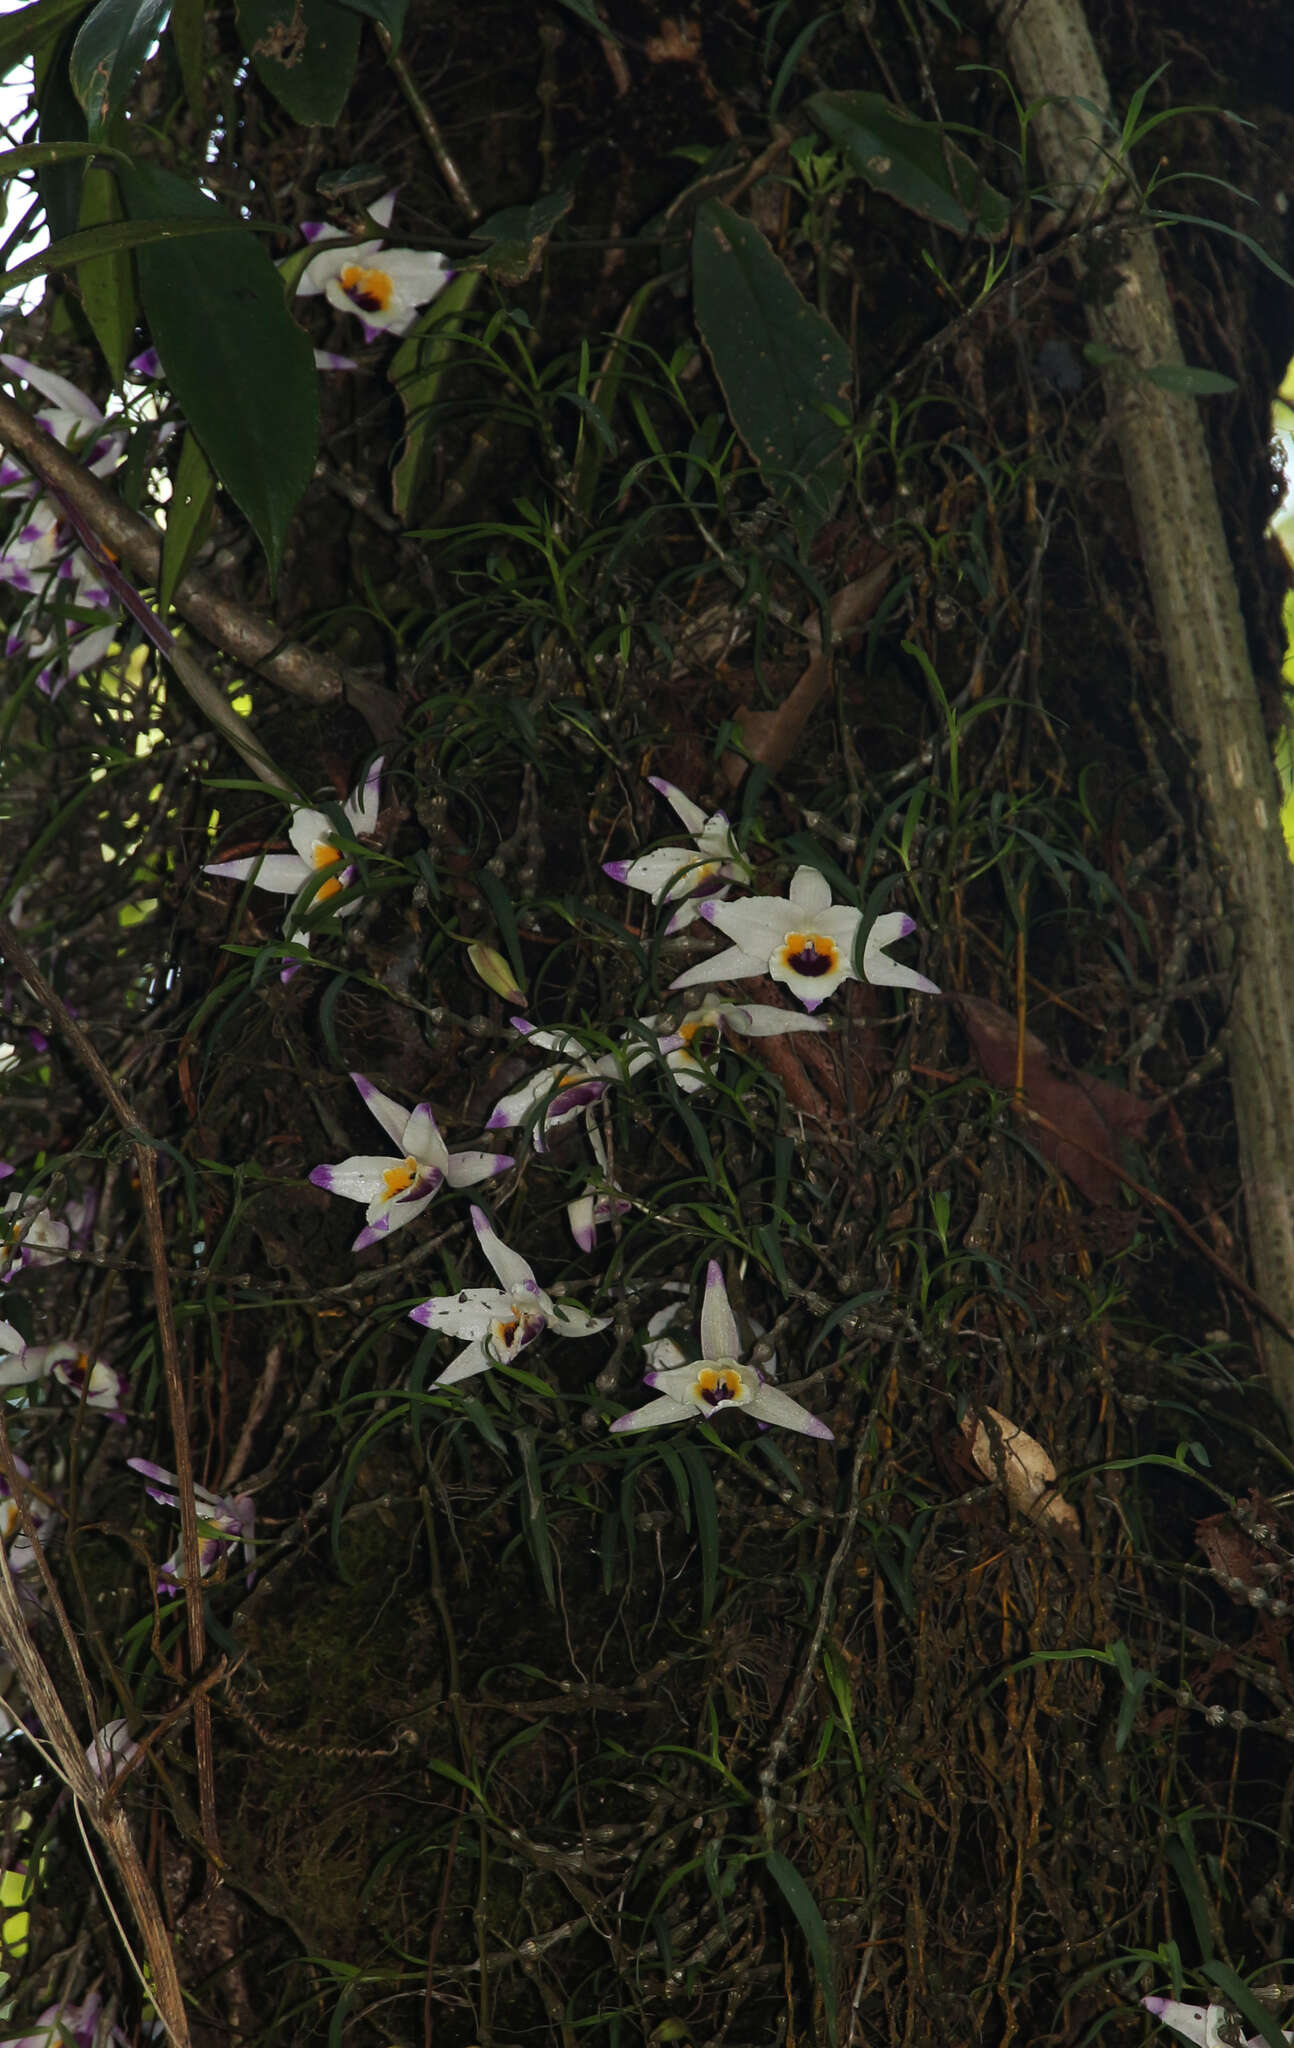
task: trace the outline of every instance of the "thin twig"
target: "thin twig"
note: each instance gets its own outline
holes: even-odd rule
[[[190,1665],[194,1676],[200,1674],[206,1655],[205,1627],[200,1580],[196,1568],[200,1553],[191,1451],[157,1179],[156,1152],[87,1033],[69,1012],[8,920],[0,917],[0,954],[15,968],[95,1082],[134,1149],[154,1283],[154,1298],[173,1438],[185,1573],[183,1580]],[[194,1728],[204,1849],[211,1860],[218,1863],[210,1705],[203,1693],[194,1702]]]

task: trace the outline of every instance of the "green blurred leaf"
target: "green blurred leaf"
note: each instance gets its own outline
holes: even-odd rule
[[[402,448],[392,474],[393,509],[400,519],[406,521],[416,500],[425,469],[433,403],[442,379],[453,361],[465,314],[481,282],[481,272],[460,272],[452,279],[403,340],[392,361],[389,375],[404,408],[406,427]]]
[[[227,216],[219,220],[162,217],[149,221],[129,219],[74,233],[48,246],[45,250],[0,275],[0,294],[32,279],[119,251],[164,243],[185,242],[229,231]]]
[[[597,34],[599,38],[615,45],[619,45],[620,39],[603,20],[598,12],[593,0],[559,0],[559,4]]]
[[[539,267],[548,240],[559,221],[569,212],[575,195],[571,188],[544,195],[531,204],[508,207],[493,214],[473,228],[474,236],[486,239],[488,244],[482,255],[471,259],[474,266],[483,267],[491,277],[504,284],[519,284],[529,279]]]
[[[170,11],[170,0],[99,0],[78,31],[68,64],[71,86],[85,113],[91,140],[102,138],[113,116],[122,109],[149,51],[164,27]]]
[[[225,226],[201,245],[185,240],[142,245],[137,256],[141,294],[149,328],[174,396],[219,479],[256,532],[276,577],[288,524],[313,471],[317,445],[317,380],[309,338],[289,317],[279,276],[264,249],[246,228],[235,226],[202,192],[154,166],[136,166],[122,173],[123,197],[137,223],[159,216],[186,215]]]
[[[912,118],[876,92],[818,92],[805,101],[805,110],[865,182],[922,216],[962,236],[973,230],[991,240],[1003,236],[1010,225],[1010,202],[984,180],[974,163],[952,142],[945,127]]]
[[[205,0],[175,0],[172,10],[170,28],[171,45],[177,62],[188,108],[195,121],[203,121],[205,108],[204,71],[204,36]]]
[[[216,479],[197,438],[190,428],[184,435],[167,511],[167,526],[163,544],[159,590],[159,609],[164,618],[176,589],[207,533],[215,501]]]
[[[1238,389],[1236,381],[1226,375],[1203,368],[1180,364],[1159,364],[1140,369],[1137,373],[1147,381],[1174,394],[1198,397],[1231,393]]]
[[[837,2038],[835,1991],[831,1946],[825,1923],[810,1891],[794,1866],[777,1851],[769,1851],[764,1860],[770,1875],[778,1886],[804,1934],[824,2002],[829,2039],[834,2044]]]
[[[682,1444],[676,1453],[684,1463],[689,1477],[691,1497],[695,1511],[702,1570],[702,1595],[701,1618],[703,1626],[708,1621],[713,1611],[718,1586],[719,1532],[717,1499],[707,1460],[695,1445]]]
[[[304,125],[331,125],[337,121],[353,81],[362,26],[359,13],[335,0],[236,0],[237,30],[259,78],[293,118]]]
[[[22,8],[0,21],[0,76],[11,69],[23,58],[31,54],[59,30],[63,25],[83,12],[85,0],[36,0],[36,4]]]
[[[24,145],[0,153],[0,181],[6,181],[26,169],[66,163],[101,155],[119,155],[102,144],[70,138],[63,140]]]
[[[552,1548],[544,1502],[543,1487],[533,1430],[523,1429],[516,1432],[521,1457],[523,1476],[522,1509],[527,1542],[535,1562],[549,1604],[555,1606],[556,1600]]]
[[[851,369],[848,349],[825,316],[807,304],[759,230],[718,202],[706,202],[697,211],[692,253],[695,314],[730,415],[771,491],[784,503],[806,512],[816,527],[829,515],[845,478],[841,427],[827,411],[847,411]]]
[[[77,278],[83,309],[107,362],[115,387],[123,381],[129,348],[137,320],[137,305],[132,264],[126,251],[116,251],[100,258],[88,259],[80,265]],[[85,170],[81,202],[80,227],[85,230],[121,221],[122,211],[115,175],[107,167],[91,164]]]

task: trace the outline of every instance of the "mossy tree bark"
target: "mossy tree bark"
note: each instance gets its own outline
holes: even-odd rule
[[[1176,723],[1192,747],[1212,835],[1212,858],[1234,922],[1237,978],[1228,1053],[1255,1286],[1279,1323],[1294,1327],[1294,875],[1280,827],[1279,796],[1196,401],[1171,394],[1130,370],[1183,361],[1154,234],[1127,206],[1127,184],[1118,158],[1119,124],[1101,119],[1111,95],[1079,0],[999,0],[997,10],[1020,97],[1036,110],[1028,129],[1059,204],[1091,219],[1093,234],[1119,237],[1116,290],[1088,311],[1093,337],[1122,358],[1103,371],[1163,650]],[[1266,1337],[1266,1360],[1275,1393],[1294,1427],[1294,1345],[1273,1328]]]

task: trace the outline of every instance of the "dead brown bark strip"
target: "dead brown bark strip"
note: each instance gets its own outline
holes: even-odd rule
[[[1213,866],[1234,914],[1238,972],[1231,1024],[1230,1063],[1251,1259],[1257,1289],[1279,1324],[1294,1325],[1294,1045],[1294,876],[1280,826],[1278,787],[1248,655],[1242,617],[1196,401],[1161,390],[1135,370],[1184,362],[1153,233],[1127,210],[1117,148],[1119,129],[1093,111],[1109,107],[1111,94],[1079,0],[996,0],[1000,24],[1021,98],[1035,108],[1030,130],[1057,200],[1101,236],[1119,236],[1115,264],[1120,281],[1109,302],[1088,307],[1092,335],[1123,359],[1102,371],[1155,611],[1176,723],[1192,745],[1211,830]],[[1294,1424],[1294,1344],[1271,1336],[1264,1361],[1286,1418]]]

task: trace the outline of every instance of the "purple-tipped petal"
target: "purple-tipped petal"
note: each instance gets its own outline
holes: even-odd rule
[[[369,1248],[390,1233],[391,1225],[387,1219],[382,1218],[371,1224],[364,1227],[355,1238],[351,1247],[352,1251],[359,1251]]]
[[[322,1164],[312,1169],[308,1176],[309,1181],[316,1186],[332,1193],[335,1185],[335,1177],[334,1168],[328,1164]]]
[[[603,871],[614,881],[620,884],[625,884],[631,863],[621,860],[603,862]]]

